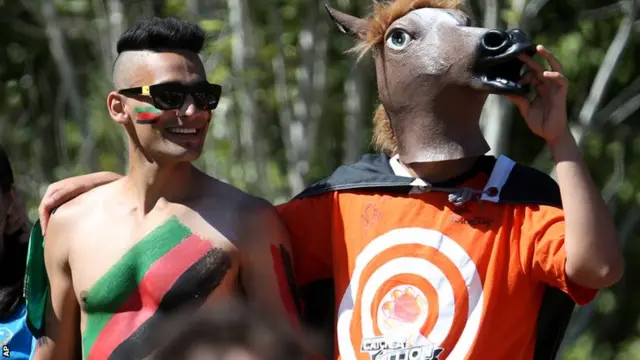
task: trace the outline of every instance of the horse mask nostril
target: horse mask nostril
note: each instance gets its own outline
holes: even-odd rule
[[[496,30],[489,30],[482,36],[481,41],[481,47],[486,51],[494,53],[498,52],[508,46],[510,42],[510,38],[508,33],[504,31]]]

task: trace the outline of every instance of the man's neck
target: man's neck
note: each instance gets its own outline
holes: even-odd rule
[[[192,182],[197,172],[197,171],[190,162],[162,163],[151,161],[142,154],[132,149],[129,161],[129,170],[127,175],[124,180],[126,190],[133,198],[141,212],[147,214],[155,207],[159,200],[163,199],[172,202],[182,200],[187,197],[190,191]]]
[[[430,183],[441,183],[455,178],[470,170],[475,164],[479,157],[470,157],[454,160],[434,162],[419,162],[407,164],[401,163],[413,177],[420,178]]]

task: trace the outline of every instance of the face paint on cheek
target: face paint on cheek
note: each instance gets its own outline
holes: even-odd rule
[[[135,109],[137,113],[136,120],[137,124],[152,124],[156,123],[158,119],[163,112],[163,111],[152,106],[147,107],[136,107]]]
[[[276,246],[272,244],[271,247],[271,253],[275,272],[278,282],[280,294],[281,298],[289,316],[290,323],[298,328],[299,325],[299,318],[301,314],[301,304],[300,299],[295,282],[291,257],[283,245]]]

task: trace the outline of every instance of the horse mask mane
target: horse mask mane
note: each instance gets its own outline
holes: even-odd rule
[[[380,104],[374,116],[374,131],[373,142],[376,148],[390,155],[398,154],[404,163],[445,161],[484,155],[489,149],[478,122],[488,94],[525,94],[529,87],[518,85],[524,63],[517,58],[521,53],[535,54],[535,46],[518,29],[507,31],[472,27],[470,17],[464,12],[462,0],[397,0],[383,2],[374,2],[374,12],[367,18],[361,19],[326,6],[330,16],[341,31],[359,40],[359,44],[351,50],[363,55],[370,50],[374,59]]]

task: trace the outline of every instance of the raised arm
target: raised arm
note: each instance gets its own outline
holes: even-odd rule
[[[566,275],[573,283],[592,289],[598,289],[612,285],[621,278],[623,271],[623,261],[617,231],[610,213],[598,190],[590,176],[584,163],[579,149],[567,126],[567,116],[566,101],[568,81],[562,74],[562,67],[558,60],[546,49],[539,45],[537,51],[549,64],[551,71],[527,56],[520,56],[532,71],[525,78],[536,90],[536,98],[531,102],[523,97],[510,96],[511,100],[516,104],[531,130],[546,141],[554,157],[564,213],[565,230],[564,241],[564,251],[566,255],[565,269]]]
[[[51,184],[47,189],[40,204],[38,211],[40,221],[43,234],[47,231],[50,215],[53,210],[72,199],[96,187],[118,180],[122,175],[110,172],[99,172],[90,174],[68,178]]]
[[[266,202],[260,202],[259,206],[252,205],[242,240],[245,245],[242,249],[243,253],[240,272],[243,286],[249,303],[259,310],[271,315],[280,315],[288,320],[294,328],[299,328],[299,303],[293,275],[293,263],[290,246],[289,235],[274,207]]]
[[[38,339],[34,360],[67,359],[71,360],[79,358],[79,307],[74,292],[68,259],[69,249],[68,245],[70,237],[68,232],[64,225],[65,210],[61,210],[54,215],[51,220],[48,234],[45,241],[44,251],[45,265],[50,286],[50,290],[45,313],[44,330],[45,335]]]
[[[567,276],[577,284],[593,288],[603,288],[614,284],[621,278],[623,271],[623,263],[618,235],[611,215],[597,188],[593,182],[582,159],[579,149],[571,133],[568,131],[549,146],[556,162],[556,170],[565,216],[566,231],[565,246],[567,259],[566,264]]]

